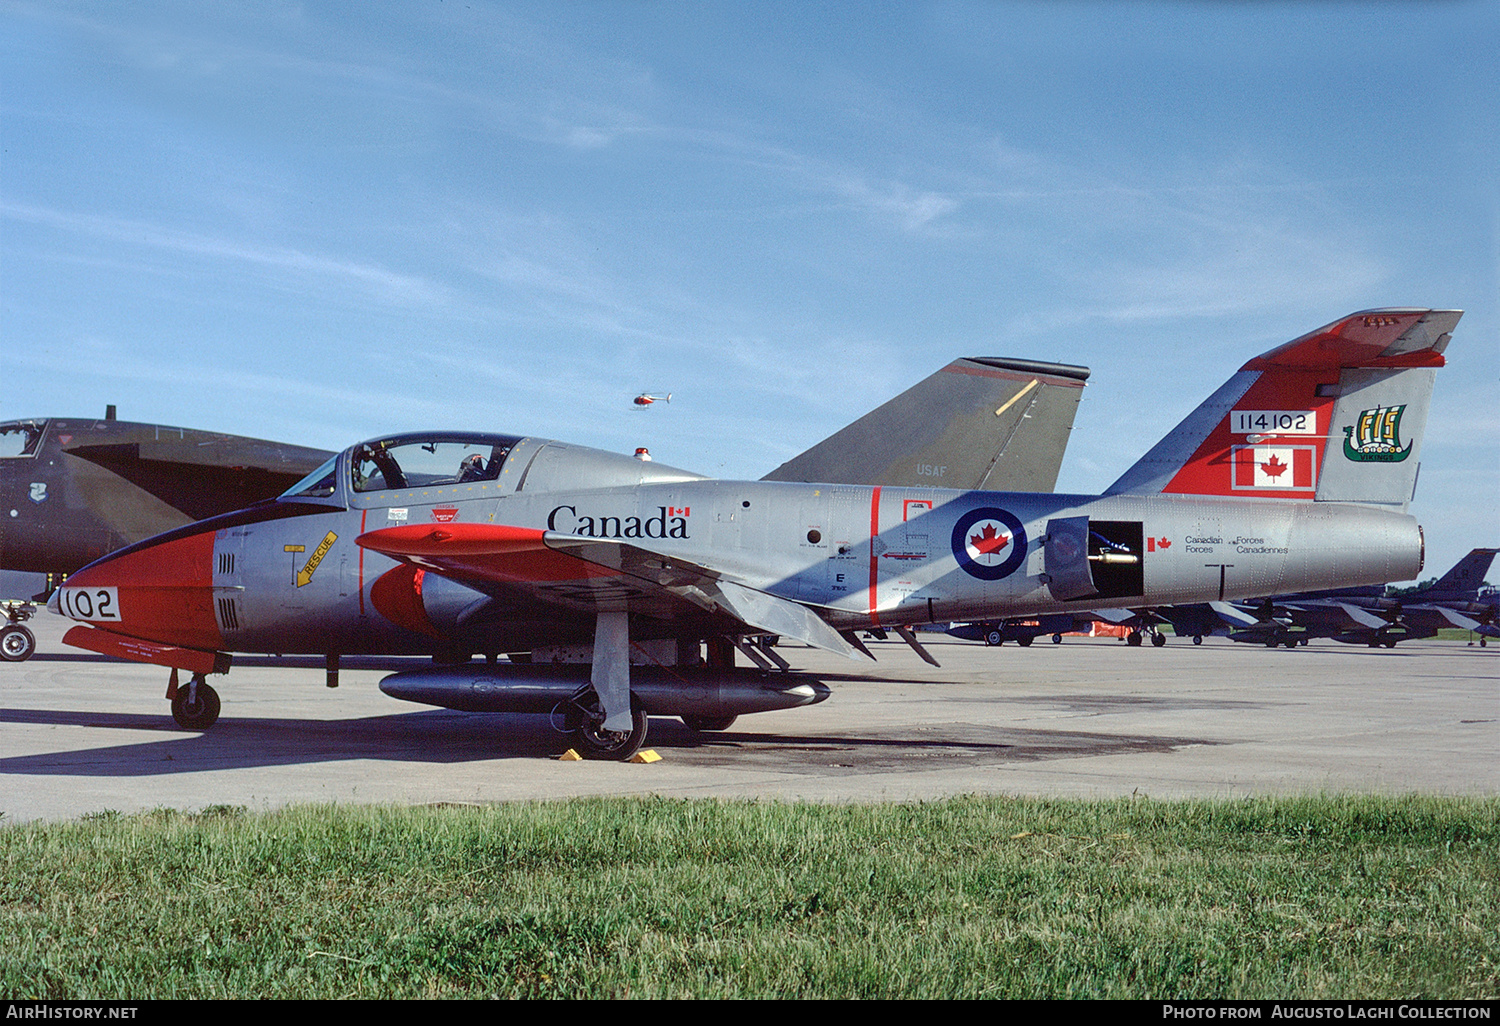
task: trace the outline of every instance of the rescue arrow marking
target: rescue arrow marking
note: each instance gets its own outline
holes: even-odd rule
[[[296,586],[300,588],[311,582],[313,575],[324,557],[337,539],[335,532],[329,531],[300,570],[296,574]]]

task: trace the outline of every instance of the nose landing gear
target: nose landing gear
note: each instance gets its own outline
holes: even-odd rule
[[[189,730],[208,730],[219,717],[221,707],[220,699],[215,689],[208,685],[201,674],[194,674],[186,686],[178,686],[176,670],[174,668],[168,693],[174,720],[181,728]]]

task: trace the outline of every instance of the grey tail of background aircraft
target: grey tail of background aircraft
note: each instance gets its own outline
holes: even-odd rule
[[[834,482],[850,484],[1049,493],[1054,488],[1084,384],[1090,372],[1084,367],[1006,358],[978,357],[957,360],[766,475],[762,480],[786,482]]]
[[[1293,340],[1247,363],[1107,490],[1106,494],[1194,494],[1360,503],[1405,512],[1414,494],[1423,433],[1436,372],[1461,310],[1386,309],[1359,312]]]
[[[1492,548],[1476,548],[1465,556],[1429,588],[1419,593],[1428,600],[1443,598],[1470,599],[1476,597],[1495,557],[1500,550]]]

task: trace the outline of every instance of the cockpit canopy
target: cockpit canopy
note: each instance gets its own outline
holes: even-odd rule
[[[521,439],[516,436],[469,433],[418,433],[395,436],[359,444],[350,451],[351,485],[355,493],[493,481],[497,479],[509,454]],[[335,456],[285,492],[281,498],[327,498],[337,491],[337,469],[339,457]]]
[[[452,432],[424,432],[399,435],[363,442],[331,459],[282,494],[280,499],[334,499],[365,507],[409,501],[418,504],[429,490],[462,488],[463,494],[444,495],[445,500],[476,497],[487,490],[489,495],[585,488],[630,487],[639,485],[703,480],[702,475],[631,456],[529,436]],[[379,494],[399,491],[411,494],[396,496]]]
[[[352,484],[355,492],[452,485],[496,480],[507,457],[520,438],[491,435],[407,436],[361,444],[354,449],[352,456]]]
[[[45,430],[46,420],[23,420],[0,423],[0,458],[30,457],[35,456]]]

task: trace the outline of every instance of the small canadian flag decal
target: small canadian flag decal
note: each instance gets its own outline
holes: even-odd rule
[[[1316,487],[1316,448],[1312,446],[1272,445],[1234,446],[1231,455],[1233,488],[1285,491],[1312,490]]]

